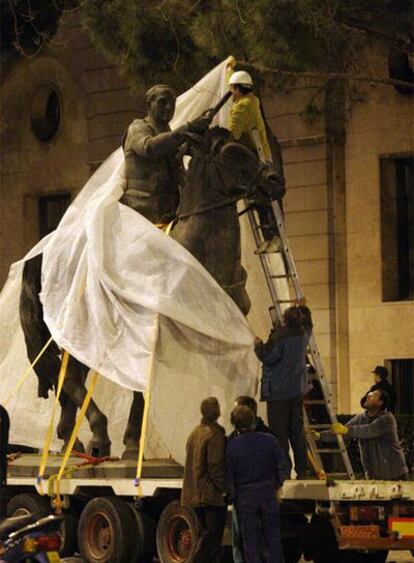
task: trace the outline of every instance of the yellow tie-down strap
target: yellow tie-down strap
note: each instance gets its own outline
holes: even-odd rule
[[[42,496],[45,494],[43,490],[43,478],[49,453],[50,445],[55,428],[54,425],[55,415],[57,408],[67,370],[69,355],[66,349],[63,353],[62,361],[58,379],[58,384],[48,429],[46,436],[41,459],[37,481],[39,485],[39,492]]]
[[[49,479],[48,488],[49,494],[56,492],[56,496],[54,503],[55,508],[58,513],[61,511],[62,505],[60,494],[60,482],[64,473],[71,453],[81,425],[83,421],[99,376],[99,375],[96,371],[92,371],[90,384],[81,408],[79,412],[68,444],[64,455],[60,469],[57,475],[51,476]],[[53,485],[56,482],[56,491],[55,492]]]
[[[12,397],[20,388],[32,370],[44,353],[54,338],[51,336],[47,342],[43,347],[39,353],[27,369],[23,373],[18,380],[15,386],[10,392],[6,398],[4,402],[4,406],[6,406]]]
[[[152,344],[152,352],[150,362],[148,369],[148,378],[147,389],[144,395],[144,409],[140,437],[136,476],[134,480],[134,484],[137,489],[137,495],[142,497],[142,489],[140,483],[142,473],[143,459],[149,415],[149,409],[151,394],[151,387],[154,368],[154,363],[155,349],[158,337],[159,323],[159,317],[158,314],[154,322]]]
[[[142,472],[143,460],[147,429],[148,425],[150,399],[151,397],[151,386],[154,367],[154,361],[155,349],[157,341],[159,326],[159,319],[158,314],[154,322],[152,345],[152,351],[151,358],[148,370],[148,380],[147,389],[144,395],[144,409],[140,436],[139,441],[139,446],[136,476],[134,480],[134,485],[137,489],[137,495],[142,497],[142,489],[140,483]],[[164,231],[167,236],[169,236],[176,221],[174,220],[167,224],[155,224],[155,226]]]

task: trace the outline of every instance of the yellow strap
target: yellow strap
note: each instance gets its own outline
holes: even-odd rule
[[[90,402],[95,387],[98,379],[99,374],[93,370],[90,384],[83,403],[78,415],[65,453],[63,459],[57,478],[57,480],[60,480],[65,469],[70,455],[72,451],[74,444],[79,432],[80,427],[83,421],[85,414]]]
[[[138,456],[136,477],[134,482],[137,489],[138,496],[142,496],[142,488],[140,482],[142,472],[143,460],[149,414],[149,409],[151,393],[151,386],[154,367],[154,359],[159,327],[159,318],[158,313],[154,322],[151,359],[148,371],[148,380],[147,389],[144,395],[144,408],[142,424],[140,436],[140,442]]]
[[[46,436],[41,459],[38,476],[38,481],[40,492],[43,496],[43,484],[42,480],[45,470],[49,453],[50,445],[55,428],[54,424],[55,416],[66,373],[69,359],[69,353],[64,349],[58,380],[58,385],[50,419],[48,430]]]
[[[4,406],[7,406],[8,402],[12,397],[20,388],[29,374],[43,354],[52,341],[53,340],[52,335],[47,342],[41,350],[35,359],[20,377],[16,385],[11,391],[7,397],[4,402]]]
[[[312,467],[318,478],[319,479],[326,479],[326,474],[321,466],[319,466],[319,465],[309,449],[307,451],[307,457]]]
[[[79,412],[68,444],[64,455],[60,469],[57,475],[55,475],[49,479],[49,492],[54,491],[51,485],[54,481],[56,484],[56,497],[55,506],[57,509],[57,513],[61,509],[62,503],[60,496],[60,481],[63,475],[71,453],[81,425],[90,402],[95,387],[98,379],[99,374],[93,370],[90,384],[81,408]]]

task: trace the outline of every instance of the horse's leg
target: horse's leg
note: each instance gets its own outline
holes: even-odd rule
[[[110,447],[111,443],[108,434],[108,428],[107,418],[98,407],[92,398],[86,411],[86,415],[92,434],[92,438],[88,445],[87,450],[89,454],[99,457],[105,456],[110,454]],[[77,408],[81,408],[87,392],[85,385],[86,378],[89,368],[72,357],[70,357],[67,370],[67,374],[63,385],[63,389],[70,398]]]
[[[124,459],[137,459],[140,442],[140,437],[145,403],[142,392],[134,392],[128,420],[123,440],[125,447],[122,457]]]
[[[63,392],[60,397],[61,415],[57,430],[57,434],[58,438],[64,441],[62,449],[62,453],[65,452],[73,430],[75,424],[77,407],[69,397]],[[76,438],[73,448],[75,451],[83,453],[85,452],[84,446],[80,440]]]

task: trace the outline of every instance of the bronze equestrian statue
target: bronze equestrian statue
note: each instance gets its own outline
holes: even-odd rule
[[[211,114],[204,114],[197,119],[173,131],[168,126],[175,109],[175,94],[168,86],[155,86],[146,93],[148,116],[142,120],[136,120],[129,126],[123,141],[127,182],[125,192],[120,201],[138,211],[155,224],[163,225],[178,215],[178,221],[173,231],[173,237],[189,250],[206,268],[246,314],[251,305],[245,289],[246,274],[240,263],[240,233],[236,205],[237,200],[251,193],[259,186],[268,191],[271,197],[277,197],[278,176],[272,168],[259,162],[255,154],[239,143],[230,141],[227,130],[215,128],[204,134],[211,120]],[[31,363],[51,335],[43,319],[42,306],[40,300],[42,255],[27,261],[24,266],[20,306],[21,323],[25,337],[28,357]],[[77,410],[82,404],[86,394],[85,382],[89,368],[74,358],[70,357],[60,400],[62,411],[57,430],[58,437],[67,445],[74,425]],[[59,347],[53,341],[34,368],[39,380],[38,395],[47,398],[49,390],[56,389],[61,360]],[[102,456],[110,454],[110,441],[107,430],[107,419],[92,399],[86,413],[92,434],[87,450],[95,455]],[[138,449],[144,404],[142,393],[135,392],[123,441],[125,445],[124,457],[136,459]],[[180,160],[178,152],[184,141],[193,155],[184,185]],[[77,439],[74,448],[84,452],[84,445]]]
[[[182,174],[182,168],[178,153],[179,146],[186,140],[185,132],[204,133],[210,122],[210,118],[203,115],[173,131],[169,127],[175,108],[176,94],[169,86],[157,85],[147,91],[145,98],[148,115],[143,119],[134,120],[128,128],[123,140],[125,161],[126,189],[120,201],[138,211],[156,225],[168,224],[175,216],[179,198],[179,185]],[[24,265],[20,303],[20,319],[25,338],[28,357],[31,363],[51,336],[43,318],[43,310],[40,302],[42,254],[27,261]],[[71,356],[60,399],[62,410],[57,430],[58,437],[67,445],[75,422],[77,408],[81,407],[86,394],[85,382],[89,368]],[[49,390],[56,389],[61,360],[59,347],[53,341],[34,368],[39,380],[38,396],[47,398]],[[87,450],[97,456],[109,455],[111,443],[107,431],[107,419],[92,399],[86,413],[92,434],[92,438]],[[124,457],[136,459],[138,449],[144,402],[142,393],[135,392],[124,437],[125,450]],[[77,451],[84,451],[84,446],[77,440],[74,446]]]

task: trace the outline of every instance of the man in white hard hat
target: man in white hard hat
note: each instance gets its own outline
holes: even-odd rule
[[[233,105],[231,109],[228,127],[232,137],[257,152],[258,148],[252,132],[256,130],[265,161],[272,162],[272,155],[266,132],[266,127],[262,115],[259,98],[253,92],[253,79],[247,71],[233,71],[237,61],[234,57],[230,57],[227,64],[227,73],[230,90],[233,96]],[[260,224],[268,225],[262,229],[263,241],[255,251],[256,254],[277,252],[281,247],[281,242],[277,234],[277,229],[270,203],[266,201],[256,201],[256,207],[259,214]]]

